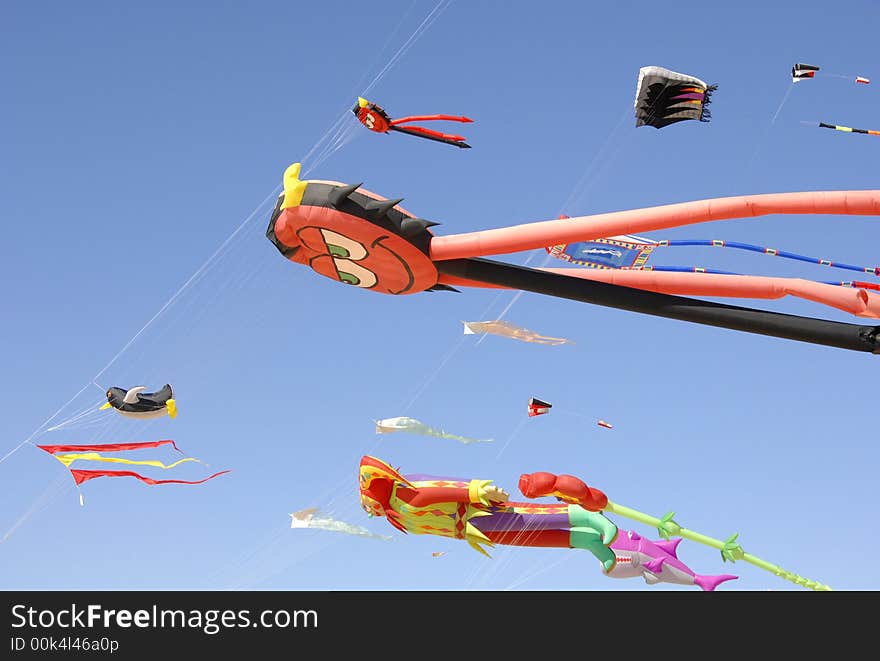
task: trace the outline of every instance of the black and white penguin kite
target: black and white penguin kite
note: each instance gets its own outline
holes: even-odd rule
[[[177,416],[177,409],[171,385],[166,383],[160,390],[152,393],[145,393],[146,386],[138,386],[127,390],[117,387],[110,387],[106,393],[108,401],[102,406],[101,410],[112,408],[125,417],[144,419],[158,418],[166,414],[173,418]]]

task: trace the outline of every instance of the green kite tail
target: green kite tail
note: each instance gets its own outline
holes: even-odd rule
[[[604,511],[622,516],[656,528],[660,536],[665,539],[675,536],[690,540],[720,550],[723,561],[731,561],[742,560],[796,584],[817,591],[829,591],[833,589],[829,586],[800,576],[745,552],[737,540],[738,533],[733,534],[724,541],[718,540],[684,528],[674,521],[674,512],[669,512],[660,519],[613,502],[609,501]]]

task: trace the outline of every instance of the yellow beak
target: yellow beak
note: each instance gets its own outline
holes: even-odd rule
[[[109,401],[101,406],[99,410],[105,410],[109,408],[111,408],[111,404]]]

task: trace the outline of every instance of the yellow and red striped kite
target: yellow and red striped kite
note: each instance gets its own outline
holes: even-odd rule
[[[76,461],[91,461],[122,464],[150,466],[168,470],[186,462],[199,462],[199,460],[191,457],[186,457],[167,465],[157,460],[139,460],[106,456],[101,452],[119,452],[154,448],[170,444],[177,451],[183,453],[172,440],[160,440],[148,442],[89,445],[38,445],[37,447],[52,455],[68,468],[77,485],[99,477],[133,477],[149,485],[170,484],[200,484],[230,471],[226,470],[215,473],[203,479],[194,481],[171,479],[158,480],[129,470],[91,470],[69,468]]]

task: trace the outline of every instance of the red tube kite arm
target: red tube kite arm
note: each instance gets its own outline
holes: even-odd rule
[[[390,126],[389,130],[402,132],[424,137],[429,137],[440,141],[453,142],[461,142],[466,139],[462,136],[435,131],[421,127],[413,126],[402,127],[396,126]]]
[[[560,268],[544,268],[539,270],[582,279],[601,282],[659,293],[676,295],[765,299],[779,299],[789,295],[833,307],[857,316],[869,318],[880,318],[880,296],[863,289],[834,285],[796,278],[719,274]],[[497,286],[448,275],[441,274],[437,282],[445,285],[493,288]]]
[[[101,477],[132,477],[141,481],[148,485],[179,484],[197,485],[229,472],[229,470],[220,471],[200,480],[188,481],[189,480],[166,479],[159,480],[144,476],[133,471],[117,470],[94,470],[73,469],[69,470],[78,486],[89,480]]]
[[[429,256],[436,261],[512,253],[559,244],[592,240],[611,236],[644,232],[703,222],[775,214],[813,214],[880,215],[880,190],[858,191],[827,191],[768,194],[722,198],[673,204],[648,208],[537,222],[496,229],[453,235],[432,237]]]
[[[762,276],[644,271],[625,271],[594,269],[549,268],[544,270],[559,274],[661,293],[680,295],[764,299],[778,299],[788,295],[830,306],[857,316],[869,318],[880,318],[880,298],[877,294],[861,289],[822,283],[804,279]]]
[[[538,498],[546,496],[553,496],[565,502],[578,504],[590,511],[601,511],[608,505],[608,497],[600,490],[592,488],[580,479],[570,475],[558,475],[547,472],[536,472],[529,474],[521,474],[519,482],[520,491],[528,498]]]
[[[416,121],[430,121],[439,120],[452,121],[464,123],[473,123],[474,120],[463,116],[455,116],[440,114],[434,115],[410,116],[392,120],[389,125],[396,125]]]

